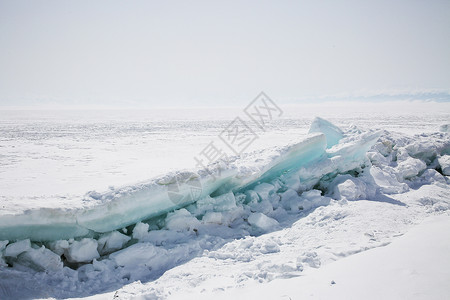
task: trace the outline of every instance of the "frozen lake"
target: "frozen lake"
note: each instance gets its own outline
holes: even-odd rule
[[[391,111],[386,111],[381,105],[351,106],[334,105],[325,110],[322,105],[290,106],[282,107],[284,114],[279,118],[274,118],[266,127],[264,131],[257,127],[237,108],[126,110],[0,110],[0,200],[2,204],[2,214],[16,212],[39,207],[64,207],[68,208],[83,207],[82,196],[89,191],[105,191],[111,186],[122,186],[149,179],[172,171],[195,168],[196,162],[193,158],[212,141],[232,156],[231,150],[217,137],[233,119],[239,115],[259,136],[245,152],[297,142],[306,135],[312,119],[316,116],[324,117],[344,129],[354,124],[362,128],[376,128],[411,134],[438,131],[439,126],[448,122],[450,115],[444,103],[427,109],[424,115],[422,105],[393,105]]]
[[[111,298],[116,294],[123,298],[138,296],[167,298],[171,295],[202,294],[286,278],[308,275],[311,270],[358,252],[386,245],[427,217],[449,213],[450,203],[448,184],[449,141],[447,133],[438,131],[450,118],[446,104],[397,103],[392,105],[283,107],[284,114],[259,129],[239,109],[64,111],[1,111],[0,133],[1,247],[0,295],[62,298],[88,296]],[[218,136],[239,116],[257,136],[242,155],[224,166],[217,182],[203,171],[177,173],[175,194],[184,195],[187,184],[178,186],[179,178],[189,178],[191,184],[200,177],[202,196],[182,207],[171,196],[174,176],[160,177],[172,171],[197,168],[195,158],[212,143],[229,155],[234,154]],[[305,138],[310,128],[316,133]],[[321,119],[312,120],[317,115],[334,123]],[[86,193],[95,190],[101,193]]]

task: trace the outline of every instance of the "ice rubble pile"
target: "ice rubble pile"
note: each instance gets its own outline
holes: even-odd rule
[[[312,135],[300,143],[273,150],[263,157],[260,152],[233,158],[226,166],[223,162],[212,167],[212,173],[204,171],[179,173],[185,180],[177,192],[181,194],[189,192],[189,180],[200,180],[202,190],[198,198],[176,203],[167,197],[167,186],[173,179],[169,176],[147,183],[93,195],[104,202],[96,207],[83,211],[44,210],[0,219],[0,237],[5,240],[0,242],[0,266],[23,266],[40,271],[46,270],[62,274],[75,281],[86,281],[102,273],[104,280],[121,282],[156,277],[166,270],[207,250],[217,249],[231,239],[261,234],[275,230],[302,216],[318,206],[328,205],[332,201],[345,201],[363,199],[377,200],[383,194],[401,193],[425,184],[448,184],[450,172],[450,140],[448,134],[443,132],[426,136],[404,137],[385,132],[363,131],[353,126],[345,132],[325,120],[318,118],[313,121],[310,131]],[[262,253],[277,252],[277,244],[265,245],[258,250]]]

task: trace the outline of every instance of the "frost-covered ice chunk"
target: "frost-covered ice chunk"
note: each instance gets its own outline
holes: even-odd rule
[[[223,223],[223,217],[222,213],[218,212],[212,212],[210,211],[205,214],[202,219],[202,222],[206,224],[219,224],[219,225]]]
[[[246,198],[246,195],[242,193],[238,193],[238,192],[235,194],[234,195],[236,203],[237,206],[241,205],[245,202]]]
[[[140,222],[136,224],[133,230],[132,237],[139,240],[143,239],[147,236],[149,229],[149,224]]]
[[[124,246],[131,238],[117,231],[113,231],[113,232],[108,233],[101,236],[98,241],[98,252],[102,255],[118,250],[124,247]]]
[[[213,211],[214,209],[214,202],[215,202],[213,198],[209,196],[207,196],[198,200],[195,204],[196,208],[197,208],[196,213],[200,214],[204,213],[208,211]]]
[[[8,240],[3,240],[5,241],[0,241],[0,252],[4,251],[3,250],[9,242]]]
[[[66,249],[70,248],[68,247],[70,246],[68,241],[66,240],[57,240],[59,241],[55,241],[48,243],[48,247],[54,252],[59,255],[63,255]]]
[[[236,200],[234,194],[231,192],[213,198],[213,210],[218,212],[227,211],[235,208],[236,206]]]
[[[257,193],[255,191],[251,190],[248,190],[245,192],[246,198],[244,203],[247,204],[254,204],[259,202],[259,197]]]
[[[287,186],[296,191],[298,191],[299,190],[301,186],[300,179],[298,174],[291,174],[293,175],[286,177],[288,178],[284,178],[285,184]]]
[[[7,265],[3,257],[3,250],[9,242],[10,241],[6,240],[4,241],[0,241],[0,266],[7,266]]]
[[[151,230],[142,242],[149,242],[157,246],[171,244],[175,244],[184,242],[191,236],[185,233],[187,232],[180,232],[168,230]]]
[[[22,240],[8,245],[5,250],[4,255],[6,257],[11,257],[15,258],[20,254],[30,249],[31,249],[31,243],[29,239],[25,239],[27,240]]]
[[[329,191],[335,199],[340,200],[344,199],[349,200],[372,199],[375,195],[377,191],[377,186],[375,181],[372,176],[369,172],[364,172],[358,177],[354,177],[348,174],[342,175],[338,175],[332,182],[328,187]]]
[[[217,211],[228,211],[233,209],[236,208],[236,200],[234,194],[231,192],[217,197],[215,197],[216,203],[213,208]]]
[[[55,271],[62,270],[63,266],[60,256],[56,254],[43,246],[37,249],[31,248],[18,256],[16,263],[32,268],[38,271],[46,271],[44,270]]]
[[[279,225],[278,221],[265,215],[261,213],[257,212],[258,213],[252,213],[248,218],[248,220],[249,224],[263,230],[264,231],[269,231],[274,229],[278,227]]]
[[[391,161],[391,157],[386,157],[381,154],[378,152],[369,152],[368,151],[367,156],[373,165],[379,166],[388,165]]]
[[[392,152],[395,144],[391,137],[387,136],[388,132],[385,131],[378,141],[372,148],[370,152],[368,153],[369,155],[377,153],[381,155],[382,156],[387,158]]]
[[[392,194],[402,193],[407,191],[410,189],[406,183],[400,183],[397,178],[396,173],[394,168],[386,166],[382,169],[375,166],[372,166],[369,171],[374,181],[383,193]]]
[[[288,189],[283,193],[281,195],[281,203],[284,208],[289,210],[294,211],[299,209],[299,203],[301,199],[297,192],[296,191],[292,189]]]
[[[414,141],[404,146],[410,156],[415,158],[419,158],[427,164],[429,164],[433,161],[436,156],[450,154],[450,140],[447,134],[441,133],[434,133],[436,134],[424,135],[416,135]]]
[[[447,176],[450,176],[450,155],[446,155],[439,157],[438,160],[440,166],[443,174]]]
[[[236,208],[236,200],[234,194],[231,192],[224,194],[213,198],[213,197],[208,196],[198,200],[196,203],[196,206],[199,213],[203,213],[208,211],[212,211],[221,212],[228,211]]]
[[[166,228],[170,230],[181,231],[186,231],[196,229],[199,227],[200,223],[198,219],[193,216],[190,212],[185,209],[181,209],[174,212],[168,214],[166,218]]]
[[[114,253],[110,255],[117,265],[130,267],[137,266],[144,264],[148,265],[149,261],[156,257],[160,255],[164,255],[166,251],[165,249],[159,248],[149,243],[138,243]]]
[[[342,130],[328,121],[323,119],[319,117],[316,117],[313,121],[310,127],[309,132],[310,133],[321,133],[325,134],[327,142],[327,148],[330,148],[335,145],[339,143],[339,142],[343,137],[344,136]]]
[[[325,197],[321,196],[321,191],[317,190],[311,190],[302,193],[300,202],[298,203],[299,207],[300,210],[304,210],[305,211],[322,206],[327,205],[329,204],[331,199],[329,197]]]
[[[419,159],[409,157],[405,160],[401,161],[396,168],[397,172],[397,176],[399,180],[406,179],[416,176],[421,172],[427,168],[425,167],[427,167],[425,163]]]
[[[321,179],[325,175],[329,173],[336,172],[336,168],[344,159],[340,156],[336,157],[326,158],[315,163],[302,168],[296,173],[299,177],[300,184],[300,188],[295,190],[309,190],[313,188]]]
[[[366,187],[365,183],[360,180],[356,178],[351,178],[347,179],[343,182],[336,185],[334,189],[334,195],[336,199],[341,200],[339,199],[353,200],[364,199],[366,196]]]
[[[367,132],[359,135],[346,137],[338,144],[334,146],[326,151],[328,156],[333,159],[333,164],[335,171],[343,173],[361,166],[365,162],[366,158],[366,154],[369,149],[375,144],[381,135],[380,130],[375,132]]]
[[[222,213],[223,217],[223,224],[228,226],[232,224],[235,220],[239,219],[243,219],[245,214],[244,208],[241,206],[239,206],[234,209],[229,211],[225,213]]]
[[[313,200],[321,197],[321,193],[323,193],[319,190],[317,190],[313,189],[313,190],[303,192],[301,195],[302,197],[307,199],[309,200]]]
[[[422,174],[422,175],[415,180],[414,183],[419,185],[440,184],[445,184],[446,186],[446,181],[443,175],[440,174],[440,173],[433,169],[426,169]]]
[[[249,205],[250,208],[252,212],[260,212],[264,214],[268,215],[272,213],[274,209],[272,203],[267,200],[263,200],[263,201]]]
[[[397,160],[399,163],[408,159],[410,156],[408,152],[405,147],[401,147],[397,149],[397,153],[396,154]]]
[[[93,259],[101,257],[100,256],[97,249],[98,243],[96,240],[88,238],[84,238],[80,241],[75,241],[71,244],[69,248],[65,253],[66,258],[70,262],[91,262]]]
[[[281,200],[282,206],[286,209],[293,211],[305,211],[321,206],[329,204],[331,198],[321,196],[321,191],[317,190],[313,190],[305,192],[304,191],[300,197],[297,192],[289,188],[287,191],[281,194]]]
[[[278,196],[275,193],[275,189],[274,185],[267,183],[261,183],[253,188],[253,189],[259,196],[261,200],[268,200],[272,202],[271,200],[274,196]]]

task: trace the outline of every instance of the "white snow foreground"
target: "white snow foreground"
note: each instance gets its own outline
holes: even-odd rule
[[[242,288],[235,288],[222,292],[209,292],[194,294],[176,294],[172,298],[213,299],[348,299],[447,299],[450,293],[450,287],[448,283],[450,276],[450,240],[447,236],[450,232],[450,217],[446,215],[437,217],[431,217],[409,231],[404,235],[385,247],[380,247],[359,253],[319,268],[312,268],[305,272],[301,276],[288,279],[278,279],[264,285],[254,283]]]
[[[450,199],[447,174],[450,139],[447,132],[407,137],[387,132],[363,131],[353,126],[344,131],[321,119],[316,119],[310,131],[316,133],[298,144],[235,157],[226,164],[222,162],[211,167],[210,171],[182,172],[145,183],[104,193],[90,193],[89,197],[97,199],[102,203],[84,210],[69,211],[44,209],[13,216],[0,216],[0,286],[0,298],[34,297],[78,297],[113,291],[119,297],[144,296],[148,298],[164,298],[187,292],[215,292],[256,282],[266,282],[274,279],[300,276],[304,271],[361,251],[384,245],[430,214],[448,214]],[[198,195],[188,197],[195,186]],[[170,188],[174,182],[179,183],[176,190]]]

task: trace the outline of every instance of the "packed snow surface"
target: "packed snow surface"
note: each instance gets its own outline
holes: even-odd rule
[[[224,292],[211,292],[174,295],[173,299],[184,299],[188,298],[203,299],[248,299],[252,298],[263,299],[415,299],[447,299],[450,292],[448,281],[450,277],[450,260],[448,256],[450,249],[450,240],[447,236],[450,232],[450,218],[446,216],[429,218],[386,247],[380,247],[352,255],[336,262],[319,268],[312,268],[305,272],[304,276],[297,276],[287,279],[276,279],[266,285],[255,283],[243,288],[233,288]]]
[[[0,298],[60,298],[93,296],[109,298],[142,297],[152,299],[217,294],[229,289],[242,288],[279,279],[296,278],[344,257],[370,249],[386,245],[429,216],[438,214],[449,218],[450,196],[448,172],[450,149],[450,135],[442,130],[411,135],[379,129],[366,129],[355,126],[339,127],[326,120],[318,118],[311,122],[310,135],[290,136],[290,143],[269,148],[261,148],[222,160],[203,168],[177,171],[136,184],[114,187],[104,192],[92,191],[83,196],[84,206],[72,208],[43,206],[28,210],[8,209],[0,215]],[[387,263],[381,255],[379,264]]]

